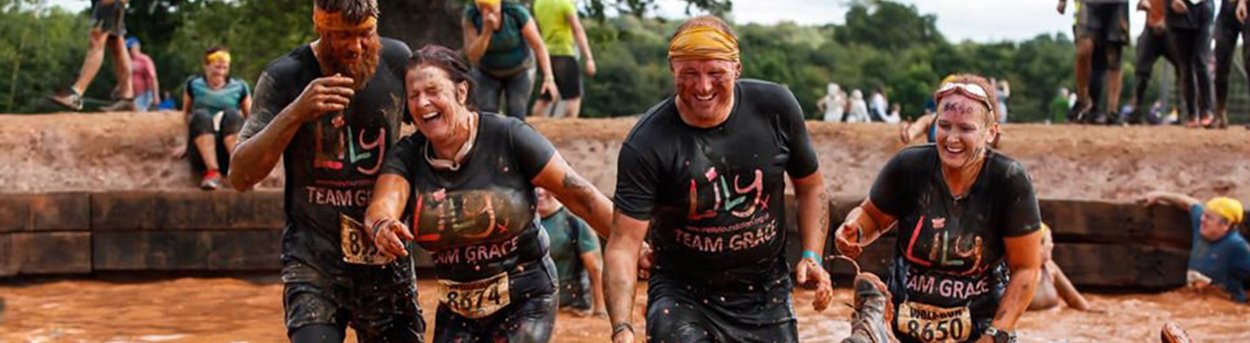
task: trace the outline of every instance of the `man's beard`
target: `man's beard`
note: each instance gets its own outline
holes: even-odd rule
[[[317,54],[322,73],[326,75],[340,74],[353,79],[353,90],[362,90],[374,74],[379,63],[381,44],[380,37],[376,36],[364,45],[359,62],[351,64],[343,64],[341,55],[345,53],[332,50],[330,41],[317,44]]]

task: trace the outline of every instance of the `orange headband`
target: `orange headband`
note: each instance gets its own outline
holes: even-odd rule
[[[313,19],[314,26],[317,31],[352,31],[370,29],[376,26],[376,18],[372,16],[367,17],[358,23],[348,23],[339,12],[329,12],[318,8],[314,8]]]
[[[669,59],[692,58],[725,60],[739,62],[739,50],[737,38],[717,28],[709,26],[698,26],[682,31],[672,38],[669,45]]]
[[[219,50],[208,55],[204,57],[206,64],[212,64],[221,61],[227,64],[231,63],[231,57],[229,53],[225,50]]]

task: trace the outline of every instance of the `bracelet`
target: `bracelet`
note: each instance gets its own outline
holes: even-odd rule
[[[612,336],[610,337],[614,338],[620,333],[627,330],[632,334],[636,334],[631,324],[627,322],[623,322],[613,326]]]
[[[818,264],[821,262],[821,258],[819,254],[810,250],[804,250],[802,253],[801,257],[807,259],[809,259]]]
[[[382,226],[383,226],[388,223],[389,220],[385,219],[384,219],[376,221],[370,229],[373,237],[376,237]]]

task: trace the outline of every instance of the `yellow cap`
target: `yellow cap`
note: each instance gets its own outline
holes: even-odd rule
[[[1243,219],[1243,208],[1241,203],[1237,200],[1226,197],[1216,197],[1209,200],[1205,205],[1205,209],[1218,214],[1225,218],[1230,224],[1239,224]]]
[[[500,4],[502,0],[475,0],[475,2],[479,7],[486,6],[495,6]]]

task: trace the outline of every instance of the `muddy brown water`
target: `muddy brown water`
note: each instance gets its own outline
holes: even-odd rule
[[[270,281],[250,281],[234,278],[187,277],[174,279],[133,281],[65,280],[0,284],[0,298],[4,299],[5,307],[0,317],[0,342],[286,342],[282,319],[281,284]],[[1087,295],[1098,312],[1081,312],[1063,308],[1024,314],[1019,332],[1021,342],[1157,342],[1158,330],[1166,321],[1176,321],[1199,342],[1250,342],[1250,307],[1212,296],[1177,291],[1159,294]],[[835,295],[836,303],[822,314],[812,311],[810,291],[796,290],[794,303],[799,319],[801,342],[836,342],[848,334],[851,309],[841,303],[849,303],[852,295],[847,288],[838,288]],[[610,330],[605,318],[583,318],[562,312],[557,320],[553,342],[606,342]],[[419,301],[425,310],[425,318],[432,326],[435,301],[433,296],[434,282],[419,281]],[[640,286],[635,311],[636,322],[642,323],[645,286]]]

